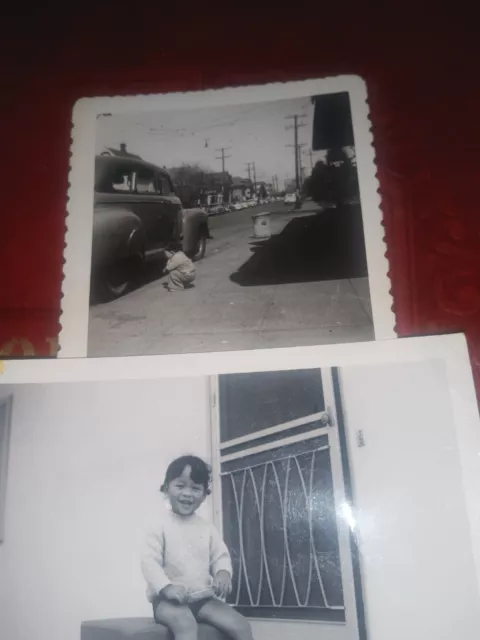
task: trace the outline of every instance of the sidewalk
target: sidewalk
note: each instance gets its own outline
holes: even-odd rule
[[[177,293],[169,293],[162,286],[163,278],[152,282],[118,300],[91,308],[89,355],[142,355],[281,347],[371,340],[373,336],[367,277],[304,282],[268,282],[268,268],[264,272],[267,282],[245,286],[231,279],[250,263],[259,243],[261,252],[276,242],[253,242],[250,215],[240,223],[212,230],[213,240],[209,243],[206,257],[197,264],[197,282],[195,288]],[[303,213],[286,211],[271,216],[272,231],[276,239],[281,236],[291,221],[302,217]],[[270,258],[266,252],[262,264]]]

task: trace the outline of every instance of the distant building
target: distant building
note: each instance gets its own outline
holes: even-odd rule
[[[101,154],[101,155],[126,157],[140,159],[142,158],[139,155],[133,154],[127,151],[127,147],[125,143],[120,143],[120,149],[116,149],[112,147],[107,147]]]
[[[253,184],[249,179],[236,176],[232,178],[231,193],[231,197],[233,202],[240,202],[251,198],[253,191]]]
[[[256,194],[258,198],[263,198],[268,197],[272,195],[273,189],[272,184],[264,181],[257,181],[256,186]]]

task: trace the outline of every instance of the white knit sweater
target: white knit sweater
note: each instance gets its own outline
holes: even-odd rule
[[[225,570],[232,575],[232,567],[230,555],[226,546],[215,527],[196,514],[184,517],[178,515],[169,510],[164,510],[147,534],[143,551],[141,566],[147,585],[147,596],[150,602],[168,584],[182,585],[192,592],[205,590],[212,586],[213,578],[220,570]]]

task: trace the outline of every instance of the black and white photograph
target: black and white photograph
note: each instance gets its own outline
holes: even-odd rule
[[[0,631],[8,640],[121,640],[126,638],[192,640],[292,640],[296,638],[331,640],[478,639],[480,630],[478,515],[480,425],[465,343],[458,336],[405,340],[351,346],[352,353],[316,350],[307,357],[296,349],[276,351],[275,361],[261,356],[254,372],[241,365],[226,369],[220,356],[217,374],[187,372],[191,359],[167,374],[161,358],[63,359],[55,362],[8,362],[0,383],[0,476],[2,537],[0,547]]]
[[[357,85],[336,79],[279,86],[272,92],[267,87],[233,90],[230,99],[201,98],[202,94],[186,94],[173,109],[148,97],[112,99],[95,107],[95,99],[88,104],[96,110],[90,157],[75,151],[75,139],[82,145],[86,131],[79,125],[73,128],[72,163],[60,355],[118,356],[223,351],[365,341],[395,337],[371,139],[366,102],[356,92]],[[70,321],[70,298],[79,291],[71,282],[70,265],[83,233],[74,233],[78,203],[75,197],[81,165],[84,200],[92,210],[87,257],[83,264],[90,286],[83,298],[87,330],[85,352],[76,350],[70,335],[79,322],[77,305]],[[87,165],[90,182],[83,178]]]

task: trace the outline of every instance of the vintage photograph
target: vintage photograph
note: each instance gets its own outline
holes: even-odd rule
[[[88,356],[115,356],[202,352],[364,341],[394,336],[385,251],[366,104],[358,94],[358,85],[337,80],[329,91],[329,80],[281,85],[282,90],[268,92],[266,87],[246,89],[219,104],[217,91],[207,103],[185,97],[176,108],[147,103],[148,97],[114,99],[97,107],[88,167],[92,180],[88,185],[92,216],[88,257],[88,346]],[[60,356],[87,354],[71,352],[69,337],[69,244],[79,239],[69,221],[76,213],[75,198],[70,198]],[[72,186],[75,182],[76,152],[72,150]],[[73,134],[82,137],[84,129],[78,125]]]
[[[0,548],[0,630],[8,640],[25,640],[33,635],[51,640],[118,640],[129,638],[192,640],[265,640],[270,637],[339,640],[452,639],[476,640],[480,632],[478,539],[474,536],[478,513],[480,426],[465,346],[449,337],[443,345],[434,339],[429,354],[408,340],[398,352],[384,343],[360,346],[354,358],[338,357],[339,366],[327,366],[290,353],[283,365],[264,370],[221,372],[215,375],[188,375],[177,370],[174,377],[161,377],[146,359],[86,359],[73,368],[71,361],[9,363],[0,387],[2,431],[1,480],[4,531]],[[43,380],[33,383],[42,368]]]

